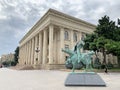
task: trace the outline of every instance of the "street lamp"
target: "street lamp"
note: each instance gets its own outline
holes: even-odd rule
[[[35,50],[37,54],[36,62],[37,60],[38,62],[38,52],[40,51],[38,45],[35,49]]]

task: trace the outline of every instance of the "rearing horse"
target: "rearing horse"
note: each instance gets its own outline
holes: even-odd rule
[[[84,43],[85,42],[81,41],[79,42],[75,45],[74,50],[64,49],[62,49],[62,51],[68,54],[69,54],[69,58],[67,58],[67,60],[66,65],[68,62],[72,62],[73,68],[72,67],[72,72],[74,72],[76,64],[82,62],[85,66],[86,64],[86,70],[85,68],[86,72],[89,66],[91,67],[89,68],[93,68],[91,66],[91,56],[95,53],[93,51],[86,53],[81,53],[80,50],[80,48],[81,50],[84,45]]]

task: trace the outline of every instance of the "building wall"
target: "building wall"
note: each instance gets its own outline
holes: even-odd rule
[[[11,61],[14,60],[14,54],[12,53],[9,54],[1,55],[1,62],[7,61]]]
[[[118,57],[111,54],[107,54],[106,57],[106,63],[110,62],[111,64],[116,65],[118,64],[117,58]],[[97,55],[100,60],[101,63],[103,63],[103,54],[100,52],[98,52]],[[93,62],[95,60],[96,56],[94,54],[93,58]]]

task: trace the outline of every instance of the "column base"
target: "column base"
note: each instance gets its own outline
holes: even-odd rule
[[[65,64],[40,64],[36,65],[19,65],[19,70],[36,70],[34,69],[38,70],[42,69],[47,70],[53,70],[62,69],[66,69]]]
[[[50,70],[61,69],[65,69],[66,68],[64,64],[41,64],[39,65],[35,65],[33,66],[35,70],[36,69],[41,69]]]

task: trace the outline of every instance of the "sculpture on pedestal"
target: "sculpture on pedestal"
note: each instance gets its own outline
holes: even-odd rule
[[[92,64],[91,66],[92,62],[92,56],[94,53],[93,51],[89,51],[86,53],[82,53],[81,51],[82,47],[83,49],[84,43],[83,41],[80,41],[75,45],[73,50],[67,49],[69,48],[65,49],[62,49],[62,51],[70,55],[69,56],[67,59],[66,63],[67,65],[70,61],[71,62],[73,66],[72,68],[72,72],[76,71],[75,70],[75,65],[76,67],[77,63],[82,63],[85,67],[85,71],[87,72],[77,73],[69,73],[69,74],[65,82],[65,86],[106,86],[106,85],[105,83],[99,75],[93,72],[91,72],[92,70]],[[89,73],[86,71],[90,71]]]

